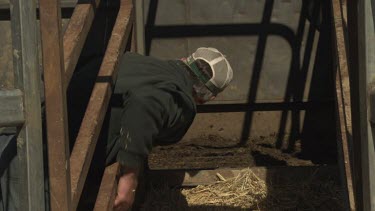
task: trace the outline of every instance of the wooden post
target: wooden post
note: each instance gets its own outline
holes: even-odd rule
[[[13,59],[15,75],[15,83],[17,88],[24,92],[23,104],[25,115],[25,123],[20,128],[17,141],[17,158],[20,171],[18,172],[20,180],[18,193],[19,195],[20,210],[28,211],[35,210],[45,210],[43,156],[42,129],[41,118],[40,85],[41,74],[38,67],[37,36],[37,30],[36,4],[35,0],[12,0],[11,15],[12,31],[13,53]]]
[[[120,165],[117,163],[113,164],[113,165],[106,167],[101,183],[94,209],[94,211],[97,211],[112,210],[114,201],[116,196],[117,184],[117,180],[116,178],[118,174],[120,169]]]
[[[90,3],[77,4],[75,8],[64,35],[63,39],[64,55],[65,79],[66,87],[68,85],[74,72],[76,66],[83,47],[87,36],[91,27],[95,15],[95,11],[99,4],[101,0],[96,0]]]
[[[343,26],[343,12],[341,9],[341,0],[332,0],[332,10],[333,14],[335,39],[336,49],[332,52],[336,54],[337,66],[335,71],[336,87],[337,113],[337,117],[339,126],[338,130],[339,152],[340,150],[339,156],[342,156],[342,159],[338,159],[342,167],[343,181],[347,188],[349,206],[350,210],[355,210],[355,201],[353,189],[352,171],[350,163],[350,137],[352,133],[351,105],[351,101],[349,77],[346,46],[345,34]]]
[[[64,70],[64,62],[61,27],[61,12],[59,0],[40,0],[40,23],[43,59],[43,63],[45,83],[46,111],[47,129],[48,149],[49,171],[50,195],[51,210],[71,210],[70,172],[69,153],[69,146],[67,121],[66,98],[66,94]]]

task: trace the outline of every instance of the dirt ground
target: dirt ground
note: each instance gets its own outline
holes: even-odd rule
[[[164,210],[177,211],[183,210],[202,211],[229,211],[250,210],[269,211],[288,210],[292,211],[307,210],[323,210],[339,211],[343,210],[344,202],[343,192],[337,175],[339,171],[335,170],[336,176],[318,177],[312,173],[306,173],[307,177],[299,175],[298,180],[291,177],[299,174],[289,170],[281,175],[291,175],[287,183],[276,184],[271,181],[264,181],[266,194],[255,205],[249,206],[238,202],[239,206],[228,205],[224,200],[214,204],[191,200],[198,197],[199,190],[191,191],[195,187],[172,186],[168,185],[169,177],[161,178],[166,181],[165,185],[155,184],[148,182],[144,182],[137,191],[138,196],[133,211],[139,210],[152,211]],[[277,167],[281,166],[312,167],[328,164],[335,165],[336,149],[319,149],[323,152],[317,155],[324,162],[316,163],[306,153],[310,153],[310,148],[304,149],[301,141],[297,140],[292,151],[276,147],[276,137],[261,137],[249,140],[245,145],[239,145],[239,140],[233,139],[225,139],[219,136],[208,135],[196,139],[184,140],[176,144],[165,146],[155,146],[149,157],[149,166],[150,170],[207,169],[228,168],[241,169],[258,166]],[[96,190],[88,190],[84,198],[91,199],[81,205],[79,210],[92,210],[87,208],[92,206],[95,201]],[[88,184],[100,184],[100,177],[96,178]],[[214,185],[210,189],[217,189]]]
[[[205,187],[198,186],[196,191],[190,189],[192,187],[182,187],[156,186],[146,183],[144,197],[135,210],[210,210],[214,211],[241,210],[260,210],[265,211],[272,210],[326,210],[339,211],[344,210],[344,195],[338,177],[338,171],[335,169],[331,176],[316,177],[313,173],[307,173],[306,179],[302,178],[295,180],[292,179],[286,183],[275,184],[269,181],[260,181],[265,183],[265,194],[263,198],[251,206],[239,203],[240,206],[229,206],[225,200],[210,204],[207,200],[198,200],[206,195],[200,191],[207,191],[219,198],[218,193],[211,193],[210,191],[219,188],[213,185]],[[322,153],[317,155],[323,162],[319,163],[315,163],[304,153],[309,150],[302,149],[300,140],[295,141],[293,150],[287,150],[282,147],[276,147],[276,137],[261,137],[250,140],[244,145],[239,145],[239,140],[233,139],[224,139],[219,136],[208,135],[200,137],[196,139],[184,140],[174,145],[162,146],[158,146],[154,148],[149,158],[149,168],[152,170],[175,169],[205,169],[228,168],[243,168],[259,166],[319,166],[323,164],[336,164],[336,153],[334,148],[330,149],[320,149]],[[222,195],[231,194],[223,192]],[[199,201],[190,200],[194,198]],[[168,182],[168,177],[164,179]],[[253,194],[251,190],[248,194]]]
[[[134,210],[164,210],[215,211],[235,211],[246,210],[269,211],[297,211],[301,210],[312,211],[318,210],[327,211],[340,211],[345,210],[344,196],[341,188],[337,180],[331,177],[320,177],[313,174],[303,179],[296,180],[275,184],[267,180],[267,182],[252,178],[252,181],[227,181],[228,185],[223,188],[222,184],[218,183],[210,185],[193,188],[186,187],[182,188],[172,188],[166,185],[159,186],[155,186],[151,184],[147,184],[147,191],[145,197],[142,201]],[[241,191],[241,186],[246,189]]]
[[[158,146],[154,148],[149,158],[149,165],[151,169],[201,169],[224,168],[222,167],[233,168],[259,166],[310,166],[315,164],[310,160],[300,159],[301,147],[299,140],[295,143],[295,147],[292,152],[281,149],[275,148],[275,139],[274,137],[251,139],[246,145],[238,145],[239,141],[235,139],[224,139],[219,136],[208,135],[210,136],[203,136],[197,139],[185,140],[173,145],[163,146]]]

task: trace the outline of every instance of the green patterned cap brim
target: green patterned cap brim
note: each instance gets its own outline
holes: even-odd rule
[[[210,80],[207,76],[202,73],[196,64],[194,59],[191,56],[187,58],[187,63],[188,65],[192,71],[203,84],[205,84],[208,89],[216,96],[221,90],[216,87]]]

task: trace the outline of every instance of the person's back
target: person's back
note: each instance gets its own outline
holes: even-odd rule
[[[191,81],[188,74],[185,70],[185,66],[182,61],[176,60],[162,60],[154,57],[148,56],[144,56],[139,54],[133,53],[126,53],[122,56],[120,65],[116,82],[115,89],[114,93],[123,93],[129,90],[145,86],[154,86],[163,85],[166,83],[173,85],[184,92],[190,97],[192,93],[192,86]]]
[[[233,73],[228,61],[216,48],[198,48],[196,52],[186,59],[164,61],[156,58],[144,56],[132,53],[126,53],[122,58],[111,102],[109,133],[106,150],[107,156],[106,164],[109,164],[116,161],[120,163],[122,169],[119,180],[117,195],[114,205],[115,210],[127,210],[132,204],[134,200],[134,193],[138,182],[137,178],[143,167],[154,144],[169,144],[179,141],[187,131],[192,123],[196,113],[196,104],[200,104],[211,100],[227,86],[232,79]]]
[[[147,154],[155,142],[173,143],[181,139],[191,124],[196,114],[196,108],[192,94],[192,84],[183,62],[178,60],[170,60],[166,61],[147,56],[131,53],[126,53],[122,58],[115,86],[112,102],[110,122],[108,140],[115,140],[121,138],[121,136],[130,136],[136,149],[127,148],[127,154],[134,153],[135,158],[129,159],[128,165],[139,167],[143,163],[139,160],[145,159],[144,154]],[[117,155],[118,146],[113,143],[109,143],[110,151],[113,150],[117,153],[108,152],[107,163],[114,162]],[[141,151],[143,155],[137,155],[136,151]],[[137,163],[131,163],[129,162],[137,159]],[[124,115],[125,108],[128,114]]]

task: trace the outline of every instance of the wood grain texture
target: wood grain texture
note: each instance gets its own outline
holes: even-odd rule
[[[133,6],[131,0],[122,0],[118,15],[112,33],[98,76],[98,82],[94,86],[84,118],[74,146],[70,160],[71,168],[71,172],[73,208],[77,206],[90,165],[97,141],[103,122],[104,116],[105,116],[112,91],[112,84],[116,79],[120,57],[123,53],[127,41],[130,35],[133,21]]]
[[[337,52],[337,67],[335,76],[336,82],[336,96],[338,111],[338,117],[339,127],[338,129],[339,133],[339,137],[338,141],[342,142],[337,146],[341,146],[341,152],[343,159],[345,174],[348,196],[350,210],[355,210],[356,204],[353,189],[353,175],[351,167],[350,145],[352,133],[351,103],[350,86],[349,76],[347,48],[347,41],[344,36],[343,19],[343,13],[340,0],[332,0],[333,18],[335,36]]]
[[[117,174],[118,174],[120,169],[120,164],[116,163],[112,165],[107,167],[104,172],[99,191],[95,205],[94,210],[95,211],[108,211],[112,210],[113,205],[116,194],[117,186],[117,178],[116,180]]]
[[[41,115],[40,88],[40,71],[38,65],[38,57],[37,26],[36,5],[35,1],[22,0],[12,0],[11,18],[13,67],[15,78],[15,87],[23,92],[23,103],[25,114],[25,122],[22,126],[18,127],[19,132],[17,138],[17,157],[11,165],[18,169],[17,182],[19,189],[17,190],[18,200],[20,201],[18,209],[27,211],[32,210],[45,210],[45,198],[44,179],[43,156],[42,125]]]
[[[74,72],[76,66],[83,47],[88,34],[95,16],[95,11],[101,0],[97,0],[92,3],[77,4],[75,8],[66,30],[64,34],[63,42],[64,52],[65,79],[65,83],[68,85]]]
[[[43,59],[43,64],[45,84],[46,119],[47,125],[48,156],[49,168],[50,198],[51,210],[57,211],[60,210],[71,210],[70,171],[69,154],[69,142],[66,97],[66,89],[64,77],[63,47],[62,43],[61,22],[61,12],[59,0],[40,0],[40,24]]]
[[[63,0],[59,1],[61,2],[61,7],[74,7],[76,4],[78,0]],[[9,0],[0,0],[0,9],[9,9]]]

